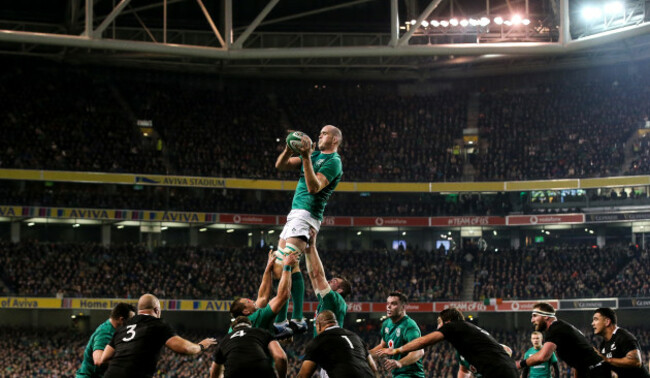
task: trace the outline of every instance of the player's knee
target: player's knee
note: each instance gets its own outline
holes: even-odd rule
[[[298,247],[290,243],[287,243],[284,248],[279,248],[278,250],[274,251],[275,261],[276,264],[282,264],[283,262],[284,257],[290,254],[297,254],[298,258],[301,256],[303,251],[298,248]]]

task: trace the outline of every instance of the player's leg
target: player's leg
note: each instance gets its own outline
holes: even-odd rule
[[[304,280],[298,263],[293,269],[291,277],[292,279],[291,296],[294,307],[292,319],[302,320],[302,309],[304,301]],[[289,237],[288,240],[280,239],[278,245],[278,250],[274,252],[276,255],[276,263],[274,267],[274,273],[277,271],[282,272],[282,259],[285,255],[294,253],[301,255],[306,247],[306,240],[300,237]],[[277,327],[287,326],[288,303],[286,303],[277,315],[275,321]],[[278,280],[274,280],[274,285],[277,285]]]

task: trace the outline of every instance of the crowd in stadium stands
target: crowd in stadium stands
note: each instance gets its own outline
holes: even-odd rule
[[[106,248],[90,243],[26,243],[2,245],[3,253],[0,257],[0,278],[13,295],[132,298],[147,290],[162,298],[210,298],[229,299],[241,296],[250,297],[256,296],[259,282],[262,273],[267,250],[221,248],[161,247],[150,251],[140,245],[128,245]],[[351,301],[383,301],[391,290],[398,286],[416,301],[431,301],[439,299],[459,299],[462,285],[458,256],[407,250],[396,252],[374,251],[323,251],[323,259],[328,275],[349,277],[354,289]],[[308,284],[307,298],[316,298]],[[364,274],[359,274],[358,266],[365,266]]]
[[[566,177],[591,177],[612,176],[621,171],[625,156],[626,143],[634,131],[639,128],[642,118],[649,113],[650,93],[646,88],[644,80],[636,77],[629,77],[624,80],[603,80],[567,79],[541,85],[534,89],[487,91],[482,93],[479,125],[482,136],[487,141],[486,153],[476,160],[479,172],[478,180],[503,180],[548,179]]]
[[[633,142],[632,150],[634,159],[627,168],[626,174],[631,175],[645,175],[650,174],[650,138],[646,133],[637,140]],[[650,122],[646,120],[646,125],[644,125],[647,129],[650,125]]]
[[[612,247],[598,248],[567,246],[562,248],[536,247],[513,250],[488,251],[477,253],[475,265],[474,299],[493,298],[518,299],[551,298],[584,298],[595,297],[603,290],[611,286],[611,282],[619,282],[617,289],[630,288],[625,291],[626,295],[640,295],[643,291],[643,281],[650,277],[642,271],[626,274],[634,269],[630,267],[622,270],[628,263],[634,264],[637,253],[623,247]],[[613,296],[624,296],[620,291],[612,290]],[[647,292],[647,283],[644,288]]]
[[[85,346],[89,335],[67,328],[35,329],[8,327],[0,327],[0,376],[11,378],[31,376],[66,377],[74,376],[81,363]],[[157,375],[171,377],[190,377],[200,375],[207,375],[211,361],[211,353],[207,352],[198,356],[181,356],[164,347],[158,365]],[[454,373],[458,367],[454,350],[449,343],[443,343],[426,348],[423,363],[426,374],[430,377],[456,377]],[[513,331],[489,330],[496,340],[511,347],[514,359],[519,359],[530,346],[530,330]],[[289,361],[288,368],[288,377],[296,376],[300,367],[306,343],[311,339],[310,333],[295,337],[293,343],[284,346]],[[379,343],[379,331],[377,321],[371,321],[366,326],[345,326],[359,334],[370,349]],[[650,355],[650,330],[625,327],[637,337],[642,350],[642,359],[646,368]],[[212,337],[224,334],[224,330],[191,330],[178,333],[189,340],[198,340],[208,336]],[[590,328],[579,326],[593,344],[597,344]],[[561,362],[562,378],[571,376],[571,370]],[[435,330],[435,324],[426,325],[420,324],[424,334]],[[389,373],[380,368],[380,377],[391,377]]]
[[[316,139],[320,126],[329,123],[340,125],[344,135],[342,150],[345,181],[391,181],[406,182],[457,181],[463,177],[464,155],[457,149],[467,124],[470,89],[445,90],[434,94],[408,94],[393,83],[338,83],[316,86],[303,82],[269,81],[226,83],[196,77],[169,79],[169,75],[104,71],[97,69],[62,66],[54,68],[12,66],[0,89],[6,116],[0,123],[0,167],[194,175],[200,176],[295,179],[296,173],[277,172],[273,166],[287,129],[302,129]],[[636,150],[639,159],[629,170],[623,166],[627,142],[649,112],[650,94],[643,76],[623,75],[619,78],[596,73],[590,78],[547,77],[543,84],[514,82],[510,85],[485,85],[481,91],[478,107],[479,153],[471,156],[476,180],[514,180],[606,176],[627,172],[633,174],[647,172],[647,142],[642,140]],[[136,125],[136,119],[152,120],[155,132],[144,138]]]

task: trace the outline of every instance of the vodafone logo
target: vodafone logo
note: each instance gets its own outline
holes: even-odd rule
[[[537,224],[538,222],[538,217],[536,216],[531,216],[529,220],[530,224]]]
[[[234,223],[240,223],[241,221],[241,216],[239,215],[234,215],[233,218]]]
[[[511,304],[512,310],[517,311],[520,309],[519,302],[514,302]]]
[[[382,226],[384,223],[384,219],[382,218],[376,218],[375,220],[375,224],[378,226]]]

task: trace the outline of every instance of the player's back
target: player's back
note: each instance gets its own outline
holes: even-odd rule
[[[161,319],[146,315],[137,315],[116,331],[110,344],[115,350],[104,378],[133,377],[150,377],[154,374],[161,349],[169,339],[175,335],[173,329]]]
[[[221,339],[214,354],[214,361],[219,364],[223,364],[225,369],[225,378],[244,377],[275,377],[271,357],[268,346],[274,339],[270,332],[266,330],[257,328],[244,328],[231,333]]]
[[[367,361],[368,351],[364,342],[353,332],[338,327],[325,330],[320,334],[307,346],[305,360],[314,361],[324,369],[330,377],[352,378],[371,377],[375,377]]]

